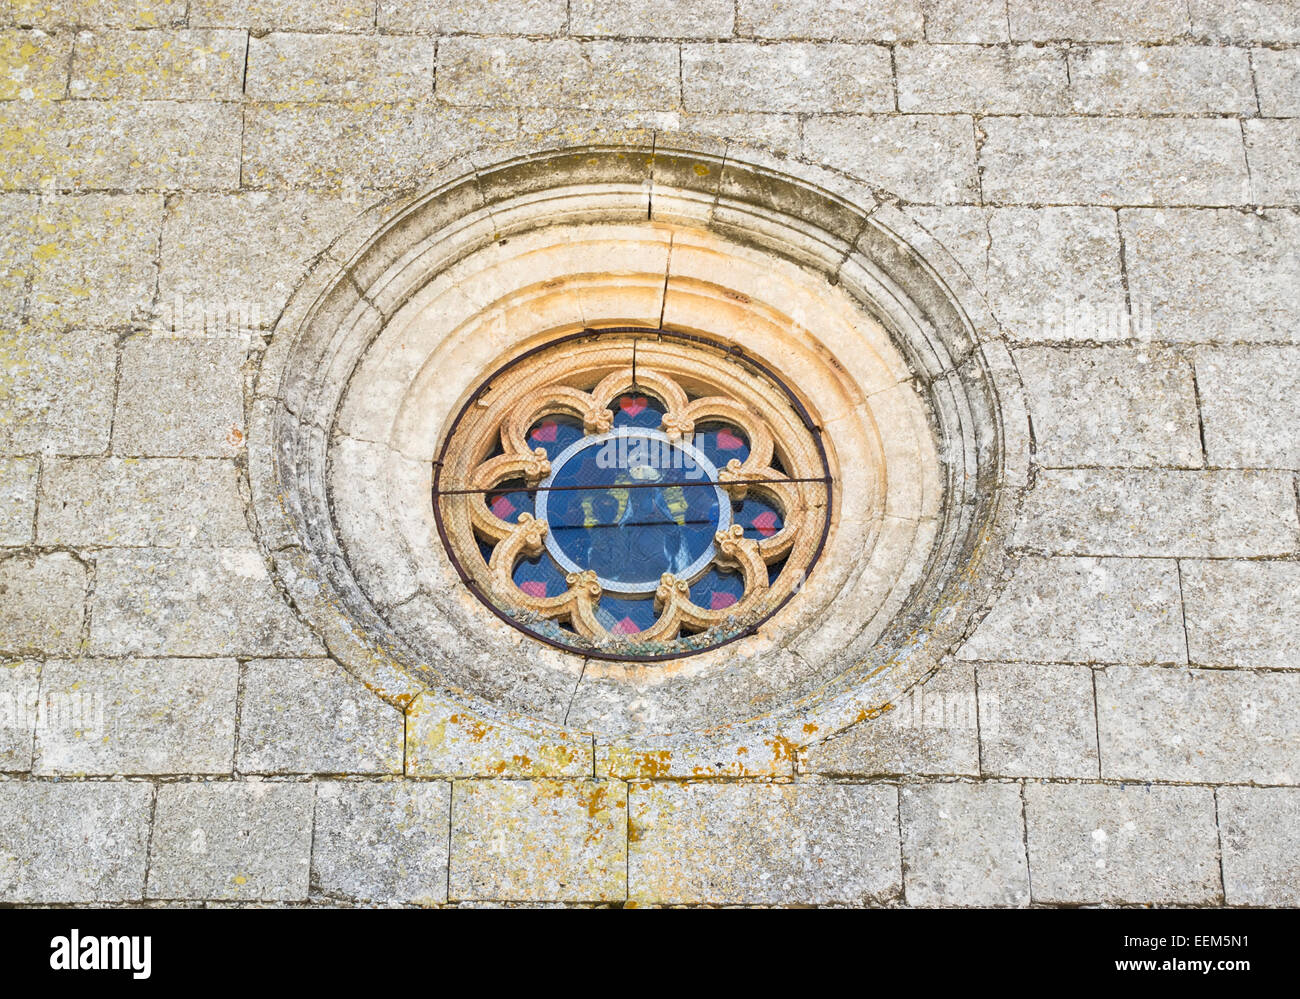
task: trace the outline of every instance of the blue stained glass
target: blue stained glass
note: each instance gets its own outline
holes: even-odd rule
[[[698,606],[711,610],[722,610],[735,604],[742,598],[744,588],[743,578],[739,572],[725,572],[716,567],[712,567],[690,587],[690,599]]]
[[[652,626],[657,618],[651,597],[627,598],[616,597],[606,594],[601,597],[596,613],[597,618],[607,630],[616,635],[625,635],[644,630]]]
[[[749,457],[750,449],[748,438],[741,430],[728,424],[712,423],[704,423],[696,427],[694,443],[717,467],[722,468],[733,459],[744,461]]]
[[[656,430],[661,427],[662,418],[666,410],[662,403],[652,397],[640,394],[626,394],[615,399],[609,406],[614,414],[613,427],[635,427]]]
[[[485,500],[489,510],[500,519],[512,524],[518,522],[520,513],[526,512],[533,515],[535,506],[535,494],[522,488],[508,489],[487,494]]]
[[[523,559],[516,565],[512,577],[516,585],[531,597],[541,598],[559,596],[567,590],[566,575],[548,554],[544,553],[536,557]]]
[[[545,417],[533,424],[527,435],[528,446],[533,449],[543,447],[546,451],[548,459],[553,459],[567,447],[584,436],[583,424],[575,418],[558,414]]]
[[[733,522],[743,526],[745,537],[760,541],[775,535],[784,527],[784,521],[779,510],[775,505],[756,495],[752,490],[744,501],[732,506]]]
[[[624,592],[654,587],[663,573],[687,574],[712,552],[713,538],[720,525],[720,492],[709,482],[712,471],[695,462],[685,451],[658,436],[631,433],[576,451],[557,464],[548,483],[546,518],[549,525],[548,542],[557,545],[556,558],[579,568],[593,570],[607,587]]]

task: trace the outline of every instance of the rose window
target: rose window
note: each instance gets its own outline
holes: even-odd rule
[[[495,613],[543,641],[592,656],[623,659],[662,659],[704,650],[752,633],[796,594],[823,546],[830,521],[831,477],[821,437],[800,400],[771,371],[739,350],[695,336],[663,330],[592,330],[530,350],[485,378],[460,410],[435,465],[434,508],[441,534],[461,580]]]

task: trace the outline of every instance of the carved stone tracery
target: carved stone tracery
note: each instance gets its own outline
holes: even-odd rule
[[[440,504],[454,552],[480,593],[513,618],[556,621],[592,647],[670,643],[690,634],[693,647],[707,647],[698,634],[715,628],[719,642],[766,616],[803,581],[820,546],[827,516],[828,472],[810,427],[779,388],[746,366],[716,351],[649,334],[637,339],[633,364],[633,336],[610,336],[544,351],[504,371],[462,415],[447,453]],[[768,537],[751,538],[728,517],[715,534],[708,563],[684,580],[665,572],[653,592],[655,621],[635,633],[612,634],[595,613],[604,590],[594,571],[569,572],[563,594],[540,596],[522,590],[513,579],[519,561],[543,553],[550,524],[524,511],[509,519],[494,514],[488,497],[511,489],[535,490],[554,471],[545,448],[529,445],[529,431],[547,418],[561,416],[580,421],[586,437],[611,433],[617,399],[630,393],[653,398],[664,411],[657,430],[671,442],[688,442],[701,426],[725,426],[743,435],[749,453],[716,469],[716,481],[726,499],[738,503],[754,495],[779,510],[782,525]],[[690,586],[713,566],[739,573],[744,589],[734,604],[714,609],[692,602]],[[485,563],[479,542],[492,550]]]

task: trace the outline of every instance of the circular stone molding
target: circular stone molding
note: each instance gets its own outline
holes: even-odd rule
[[[753,153],[665,150],[662,145],[541,152],[448,176],[417,197],[376,208],[322,258],[279,321],[260,370],[249,428],[250,482],[259,535],[279,581],[337,659],[383,695],[399,701],[432,689],[481,715],[642,744],[740,742],[758,730],[787,745],[807,743],[885,709],[937,666],[972,630],[997,589],[1027,467],[1027,429],[1018,381],[994,322],[949,256],[907,217],[843,178]],[[704,536],[672,538],[676,556],[634,569],[581,533],[604,517],[626,520],[641,487],[662,535],[693,501]],[[632,439],[703,472],[704,487],[654,480],[662,471],[637,458],[590,492],[596,449]],[[527,575],[550,557],[554,576]],[[559,510],[566,482],[579,502]]]

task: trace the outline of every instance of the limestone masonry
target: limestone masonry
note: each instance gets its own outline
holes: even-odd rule
[[[1300,906],[1300,2],[1273,0],[7,0],[0,9],[0,904],[477,904],[971,906]],[[367,520],[372,415],[387,404],[388,370],[366,385],[377,409],[339,393],[340,425],[314,421],[315,391],[292,353],[324,315],[346,332],[394,318],[371,248],[431,190],[468,176],[471,191],[437,226],[488,211],[507,183],[491,171],[507,160],[520,198],[562,183],[645,202],[643,237],[663,276],[645,284],[661,303],[693,209],[746,252],[774,230],[724,200],[807,216],[800,253],[825,233],[835,264],[825,295],[848,296],[873,253],[904,273],[870,226],[901,236],[992,358],[980,385],[953,393],[962,435],[926,426],[918,404],[868,396],[911,428],[879,462],[895,483],[882,517],[920,535],[940,514],[932,483],[956,466],[945,515],[970,517],[993,484],[1015,495],[997,529],[936,527],[934,537],[997,571],[970,581],[969,631],[835,725],[786,705],[839,681],[828,626],[798,646],[753,650],[754,680],[718,693],[718,729],[700,740],[714,702],[670,699],[654,677],[569,659],[517,632],[486,653],[431,592],[400,576],[392,521]],[[395,633],[462,656],[444,689],[391,666],[360,626],[330,626],[347,561]],[[499,349],[448,356],[440,419]],[[293,532],[318,504],[338,529],[296,562]],[[895,374],[919,393],[970,374],[958,347],[950,369]],[[831,544],[809,580],[838,570],[853,600],[865,574]],[[486,310],[491,280],[466,277],[449,293]],[[323,471],[290,481],[283,471],[319,444]],[[572,301],[620,311],[596,280]],[[825,194],[792,204],[770,173]],[[482,252],[502,262],[534,245],[503,239]],[[288,411],[298,452],[267,443]],[[900,554],[889,571],[916,586],[920,573]],[[285,526],[267,519],[268,497],[285,500]],[[728,728],[745,710],[781,721]],[[816,370],[791,350],[793,382]]]

